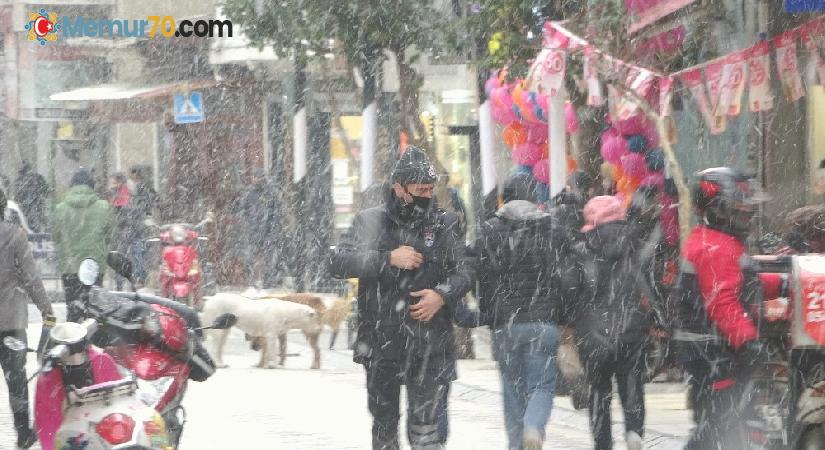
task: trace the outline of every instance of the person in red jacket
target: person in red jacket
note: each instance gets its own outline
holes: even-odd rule
[[[764,299],[777,297],[785,281],[778,274],[756,274],[745,245],[757,204],[761,199],[748,178],[729,168],[712,168],[699,172],[693,194],[694,207],[701,218],[701,224],[692,230],[683,247],[680,277],[674,290],[677,322],[674,339],[679,345],[679,357],[690,377],[691,398],[696,426],[685,449],[706,449],[731,448],[737,418],[735,404],[741,397],[740,388],[757,362],[763,358],[764,352],[758,337],[758,319],[759,305]]]

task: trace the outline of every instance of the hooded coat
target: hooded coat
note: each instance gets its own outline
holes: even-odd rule
[[[541,211],[536,204],[525,200],[513,200],[508,202],[497,211],[496,216],[483,224],[475,247],[478,257],[476,266],[479,280],[480,309],[495,329],[513,323],[526,323],[535,322],[558,323],[561,317],[561,269],[565,246],[562,234],[556,232],[551,215]]]
[[[358,212],[351,227],[331,254],[329,268],[335,278],[359,278],[358,303],[359,322],[354,357],[355,362],[363,364],[377,360],[400,362],[425,356],[430,368],[437,369],[436,377],[443,382],[451,381],[456,378],[453,328],[451,317],[456,305],[472,287],[472,272],[466,260],[464,238],[456,215],[432,206],[424,216],[406,217],[400,202],[388,188],[384,204]],[[441,294],[446,303],[429,323],[422,323],[409,317],[408,307],[415,301],[409,294],[422,289],[433,289]],[[403,270],[390,266],[390,252],[403,245],[411,246],[424,256],[424,264],[416,270]]]
[[[76,273],[82,261],[87,258],[92,258],[100,263],[101,268],[105,267],[105,263],[112,233],[113,221],[111,209],[108,203],[100,198],[89,186],[80,184],[68,189],[63,201],[56,206],[54,213],[53,239],[57,247],[59,258],[59,268],[61,273],[68,274]]]
[[[579,274],[575,312],[577,333],[590,333],[603,339],[606,343],[615,343],[619,340],[628,343],[637,342],[643,339],[650,326],[647,309],[643,305],[642,299],[646,289],[640,284],[646,281],[639,271],[640,263],[637,259],[638,244],[631,235],[628,224],[625,220],[616,220],[596,225],[592,230],[585,233],[583,241],[576,246]]]

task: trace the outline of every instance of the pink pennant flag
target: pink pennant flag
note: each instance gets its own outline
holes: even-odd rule
[[[820,51],[825,49],[825,44],[821,43],[825,40],[825,21],[819,20],[810,22],[807,26],[803,26],[800,30],[800,37],[803,44],[809,52],[809,62],[813,67],[816,73],[815,77],[814,84],[819,85],[825,85],[825,58],[820,57]]]
[[[741,99],[744,88],[746,75],[746,52],[737,52],[727,56],[725,60],[725,64],[722,71],[722,86],[718,105],[717,106],[716,115],[738,116],[741,110]]]
[[[542,62],[542,80],[540,85],[544,93],[551,96],[557,95],[562,85],[566,69],[566,52],[562,49],[547,49],[546,57]]]
[[[715,135],[724,132],[726,128],[726,116],[713,116],[710,104],[702,77],[702,70],[697,68],[681,74],[681,79],[683,83],[691,92],[703,117],[710,128],[710,133]]]
[[[659,82],[659,107],[660,115],[664,117],[672,116],[672,91],[674,79],[671,75],[660,79]]]
[[[782,86],[783,94],[788,102],[795,102],[805,95],[798,66],[796,51],[796,30],[790,30],[774,38],[774,45],[776,48],[776,62],[779,75]]]
[[[766,111],[772,109],[773,105],[773,97],[770,87],[770,81],[771,79],[770,72],[769,45],[767,41],[755,45],[746,51],[748,58],[749,84],[749,95],[750,111],[755,112]]]
[[[583,67],[583,73],[588,93],[587,104],[590,106],[600,106],[604,104],[604,96],[601,83],[598,77],[598,72],[596,69],[596,57],[595,53],[591,47],[587,46],[585,49],[585,55]]]
[[[710,64],[705,67],[705,75],[707,82],[707,88],[709,97],[709,101],[711,109],[711,113],[716,116],[722,116],[725,114],[718,113],[717,109],[719,102],[723,84],[722,81],[722,77],[724,65],[724,61],[722,60]]]

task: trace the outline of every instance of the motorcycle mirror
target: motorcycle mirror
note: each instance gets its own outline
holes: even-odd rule
[[[82,261],[79,267],[77,275],[79,280],[84,286],[91,287],[97,282],[100,274],[100,268],[98,263],[94,259],[88,258]]]
[[[119,275],[125,278],[131,282],[133,282],[133,265],[131,260],[125,255],[115,251],[111,251],[107,257],[107,264]]]
[[[233,314],[229,313],[225,313],[217,317],[213,323],[209,328],[214,329],[227,329],[233,327],[237,322],[237,317]]]
[[[22,341],[18,339],[11,336],[6,336],[3,340],[3,344],[12,351],[19,352],[28,350],[26,344]]]

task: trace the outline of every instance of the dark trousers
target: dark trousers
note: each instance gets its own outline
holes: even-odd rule
[[[695,425],[685,449],[690,450],[714,450],[741,447],[741,428],[736,425],[741,419],[737,413],[736,404],[742,397],[742,385],[747,376],[743,370],[738,377],[733,375],[738,371],[712,369],[710,364],[705,360],[685,362],[685,370],[690,376],[690,388],[689,393],[693,408],[693,416]],[[725,365],[724,360],[722,365],[714,365],[718,368]]]
[[[80,322],[86,318],[84,303],[88,288],[81,283],[76,274],[63,274],[61,278],[63,286],[67,311],[67,316],[66,320],[72,322]],[[98,286],[102,284],[103,276],[101,275],[95,283]]]
[[[590,385],[589,408],[591,430],[593,435],[595,450],[611,450],[613,443],[611,430],[612,426],[611,409],[613,377],[616,377],[621,402],[624,414],[626,432],[636,432],[641,437],[644,432],[645,411],[643,374],[645,355],[644,341],[631,343],[619,342],[609,342],[590,332],[581,337],[578,343],[578,350],[583,360],[585,374]]]
[[[398,425],[400,418],[400,388],[404,381],[403,365],[399,362],[391,361],[370,362],[365,366],[367,378],[368,406],[373,419],[372,436],[372,450],[399,450],[398,433]],[[417,377],[406,385],[408,402],[407,415],[407,423],[408,439],[413,450],[440,449],[442,444],[439,429],[439,415],[442,410],[441,405],[445,406],[443,410],[446,414],[446,403],[443,399],[448,385],[440,382],[434,377]]]
[[[19,437],[23,433],[30,429],[29,420],[28,386],[25,366],[27,353],[24,351],[14,351],[8,348],[4,345],[0,345],[0,365],[3,371],[9,395],[9,402],[13,415],[14,425]],[[12,331],[0,331],[0,343],[5,337],[10,336],[20,340],[25,343],[27,338],[25,330],[14,330]]]

